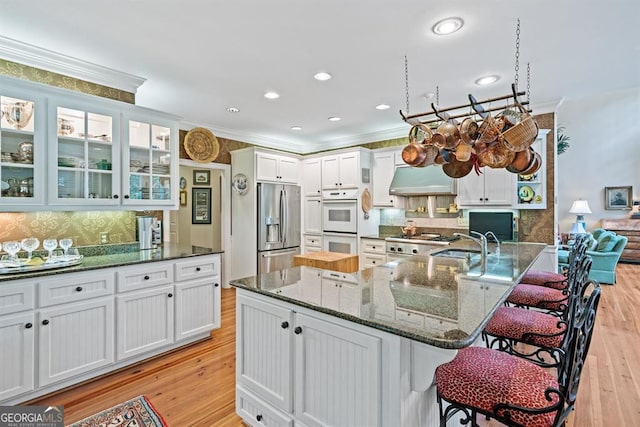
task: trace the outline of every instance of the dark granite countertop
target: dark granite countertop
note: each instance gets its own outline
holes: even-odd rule
[[[351,274],[333,272],[307,267],[298,267],[231,281],[233,286],[281,300],[441,348],[457,349],[468,346],[475,341],[497,307],[503,303],[512,289],[547,245],[534,243],[503,243],[498,254],[495,245],[490,245],[485,271],[481,271],[478,255],[462,258],[432,256],[438,252],[454,248],[463,249],[478,249],[474,243],[464,239],[444,248],[435,249],[425,255],[418,255]],[[328,281],[345,281],[337,294]],[[311,277],[318,280],[304,279]]]
[[[168,260],[221,253],[223,251],[215,251],[211,249],[197,246],[166,244],[155,249],[139,250],[137,245],[120,245],[103,253],[94,251],[96,250],[79,248],[80,251],[84,256],[81,264],[73,266],[56,269],[38,270],[13,274],[4,274],[0,275],[0,282],[7,282],[13,280],[47,276],[105,268]]]

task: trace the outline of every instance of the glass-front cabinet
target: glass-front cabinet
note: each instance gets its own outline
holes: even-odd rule
[[[50,142],[49,169],[50,176],[49,189],[49,204],[84,205],[96,206],[120,204],[120,164],[119,111],[104,109],[94,106],[78,104],[72,101],[63,101],[50,106],[49,138]]]
[[[130,205],[174,205],[176,201],[176,170],[177,154],[176,150],[178,133],[175,122],[141,116],[125,115],[123,121],[123,150],[123,191],[124,197],[123,204]]]
[[[44,203],[44,184],[43,163],[46,159],[44,139],[45,130],[43,126],[46,109],[44,99],[37,96],[24,93],[17,95],[0,87],[0,210],[11,210],[10,205],[18,208],[33,205],[40,205]]]

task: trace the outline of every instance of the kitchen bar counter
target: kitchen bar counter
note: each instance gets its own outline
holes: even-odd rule
[[[494,311],[506,298],[511,289],[536,260],[546,244],[504,243],[498,253],[493,243],[484,268],[478,263],[480,256],[451,250],[479,250],[474,242],[463,240],[417,255],[351,274],[306,267],[297,267],[232,281],[237,290],[236,295],[236,405],[237,411],[247,425],[328,425],[405,426],[439,427],[434,373],[438,366],[453,359],[458,349],[474,344]],[[455,416],[447,425],[461,425]],[[449,251],[449,257],[437,256],[440,251]]]
[[[232,281],[233,286],[268,296],[403,337],[441,348],[458,349],[473,344],[496,308],[503,303],[512,288],[533,263],[547,245],[531,243],[503,243],[498,254],[495,245],[490,244],[485,273],[481,272],[478,254],[469,259],[434,256],[430,255],[450,248],[467,249],[478,249],[477,245],[468,241],[458,241],[451,245],[433,250],[426,255],[412,257],[348,275],[341,273],[336,277],[327,276],[326,271],[303,266]],[[334,301],[324,295],[326,279],[351,282],[350,303],[336,305]],[[323,276],[323,282],[308,283],[306,277]],[[354,303],[354,293],[357,297]]]
[[[123,248],[134,249],[118,253],[107,253],[99,255],[84,256],[81,264],[74,266],[55,269],[51,269],[13,274],[4,274],[0,275],[0,285],[4,282],[21,279],[49,276],[74,272],[86,271],[104,268],[124,266],[142,263],[152,262],[222,253],[222,251],[213,251],[212,249],[188,245],[164,244],[156,249],[139,250],[135,245],[122,245]],[[83,248],[79,248],[80,252],[83,253]]]

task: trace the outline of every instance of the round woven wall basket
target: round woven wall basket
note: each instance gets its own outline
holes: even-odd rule
[[[202,163],[208,163],[213,161],[218,156],[219,150],[219,144],[217,139],[213,133],[209,130],[204,128],[194,128],[187,133],[184,140],[184,147],[187,154],[194,161]]]

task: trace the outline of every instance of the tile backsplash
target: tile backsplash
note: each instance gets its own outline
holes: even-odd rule
[[[7,213],[0,213],[0,243],[12,240],[20,240],[27,237],[37,237],[41,242],[46,238],[72,238],[75,246],[97,245],[101,243],[101,233],[107,233],[107,243],[127,243],[136,242],[136,211],[98,211],[58,212],[44,211],[42,212]]]

